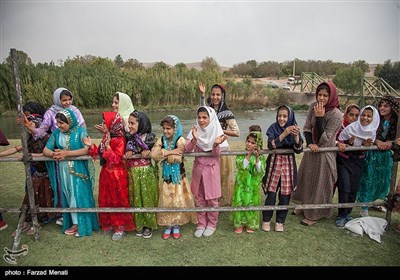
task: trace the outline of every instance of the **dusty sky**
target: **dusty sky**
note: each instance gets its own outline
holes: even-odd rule
[[[296,59],[331,60],[339,62],[350,62],[358,60],[366,60],[369,64],[382,63],[386,60],[400,61],[400,1],[224,1],[74,1],[70,3],[66,1],[36,1],[0,0],[0,37],[1,45],[0,62],[4,61],[12,48],[26,52],[34,63],[53,61],[57,64],[69,57],[80,55],[94,55],[114,59],[119,53],[124,60],[134,58],[144,63],[162,61],[172,65],[181,62],[200,62],[206,57],[212,57],[222,66],[228,66],[254,59],[259,62],[266,61],[276,61],[280,62]]]

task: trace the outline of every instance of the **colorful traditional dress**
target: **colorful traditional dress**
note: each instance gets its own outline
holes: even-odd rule
[[[393,157],[392,159],[393,151],[391,150],[373,150],[367,151],[365,155],[363,168],[361,173],[360,184],[357,193],[357,202],[372,202],[378,199],[384,199],[389,192],[392,177]],[[381,116],[379,126],[376,135],[376,140],[379,140],[383,142],[394,141],[396,138],[396,133],[398,117],[397,113],[399,109],[399,103],[393,96],[386,96],[381,99],[381,101],[386,102],[391,106],[391,117],[387,120]]]
[[[68,160],[64,161],[58,161],[57,164],[47,164],[48,171],[54,193],[58,193],[60,197],[54,196],[54,204],[59,205],[64,208],[90,208],[95,207],[95,202],[93,194],[94,178],[94,167],[92,161],[84,160]],[[79,126],[78,121],[72,110],[68,109],[64,109],[60,113],[64,114],[67,119],[70,126],[69,130],[64,133],[57,128],[50,137],[46,145],[46,148],[53,151],[54,149],[69,150],[77,150],[85,147],[82,139],[87,136],[86,128]],[[77,213],[63,213],[63,232],[74,224],[78,224],[78,232],[80,237],[92,234],[93,230],[99,230],[98,218],[95,212],[91,213],[79,212]]]
[[[90,150],[92,156],[100,155],[100,165],[102,166],[99,179],[99,194],[98,199],[99,207],[108,207],[129,208],[128,183],[128,174],[125,166],[124,155],[126,143],[124,136],[124,124],[122,118],[118,112],[103,112],[103,119],[107,127],[111,137],[110,146],[109,150],[105,146],[104,136],[98,149],[94,144]],[[133,231],[135,228],[133,217],[130,213],[125,212],[117,213],[99,213],[99,222],[102,230],[107,231],[112,229],[116,232],[125,231]]]
[[[158,203],[158,170],[152,163],[150,158],[135,158],[128,160],[129,188],[129,199],[131,207],[157,207]],[[143,112],[134,111],[139,123],[137,133],[131,134],[126,146],[126,151],[131,151],[135,154],[140,154],[142,150],[151,150],[156,140],[155,134],[151,132],[152,127],[148,116]],[[141,231],[144,227],[153,229],[157,229],[157,224],[156,213],[144,212],[133,213],[137,230]]]
[[[207,106],[200,106],[200,108],[204,108],[207,110],[210,120],[209,125],[203,129],[198,125],[198,121],[196,125],[199,136],[196,144],[192,144],[193,135],[191,130],[187,137],[185,147],[185,152],[212,152],[212,156],[205,157],[203,156],[195,157],[193,165],[191,187],[192,192],[195,198],[195,203],[196,207],[219,207],[218,199],[221,195],[220,166],[220,154],[221,150],[227,150],[229,146],[225,141],[218,145],[214,146],[215,139],[223,134],[222,129],[217,117],[215,110]],[[198,223],[197,228],[204,229],[208,228],[215,230],[217,226],[218,220],[219,212],[197,212]]]
[[[219,200],[219,206],[228,206],[231,204],[235,180],[233,158],[232,156],[221,156],[220,161],[221,187],[221,196]],[[221,89],[222,95],[221,101],[217,108],[213,107],[214,106],[210,100],[210,97],[208,100],[208,106],[214,108],[217,114],[222,130],[227,130],[228,128],[232,131],[235,132],[237,137],[240,135],[240,130],[233,114],[228,108],[226,101],[226,92],[224,86],[218,84],[214,84],[211,88],[218,87]],[[205,105],[204,99],[201,99],[200,104],[201,106]]]
[[[182,128],[181,123],[178,117],[171,115],[169,116],[174,122],[174,133],[171,139],[167,139],[164,135],[158,140],[152,149],[151,155],[154,160],[161,161],[162,171],[162,181],[159,188],[159,198],[158,207],[167,208],[190,208],[194,207],[194,200],[186,174],[184,166],[183,157],[180,155],[172,155],[165,157],[163,151],[168,150],[180,149],[180,154],[184,154],[185,140],[182,136]],[[157,214],[157,219],[158,225],[163,226],[183,225],[189,222],[197,223],[196,212],[161,212]]]
[[[236,167],[237,171],[232,200],[232,206],[259,206],[261,202],[261,194],[260,190],[261,186],[261,181],[265,167],[265,159],[263,155],[259,155],[259,163],[257,164],[255,155],[251,155],[250,160],[248,162],[245,155],[238,155],[236,158]],[[259,228],[260,220],[260,211],[239,211],[231,213],[230,218],[235,228],[240,228],[242,225],[254,230]],[[262,136],[259,131],[250,133],[257,136],[257,146],[262,148]]]
[[[53,207],[54,203],[53,192],[50,182],[45,162],[41,161],[33,161],[30,165],[31,177],[32,181],[32,185],[34,192],[35,202],[36,206],[41,207]],[[28,151],[30,153],[34,153],[41,154],[51,134],[46,134],[41,138],[35,140],[31,134],[27,141]],[[43,116],[38,113],[32,110],[32,114],[27,116],[27,119],[34,122],[37,127],[40,125]],[[54,217],[54,214],[50,213],[38,213],[38,218],[39,222],[48,221],[50,217]],[[23,202],[24,205],[29,205],[29,199],[28,192],[25,192],[25,196]],[[28,222],[31,221],[31,217],[29,208],[28,208],[26,221]]]

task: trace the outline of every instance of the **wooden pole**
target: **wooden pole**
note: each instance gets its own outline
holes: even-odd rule
[[[31,216],[33,224],[35,236],[35,240],[39,240],[39,233],[38,228],[39,228],[36,209],[35,205],[34,192],[32,185],[32,181],[30,169],[30,160],[32,160],[32,156],[28,153],[27,138],[27,131],[24,126],[24,122],[20,121],[20,131],[21,141],[23,149],[23,160],[25,167],[25,171],[30,208]],[[16,97],[19,116],[21,120],[23,120],[24,119],[24,115],[22,107],[22,97],[20,85],[19,68],[18,69],[17,56],[16,49],[11,49],[11,57],[13,69],[14,78],[16,93]],[[19,245],[20,237],[16,234],[14,241],[13,250],[17,250]],[[22,226],[21,221],[19,222],[17,232],[20,232],[21,226]]]

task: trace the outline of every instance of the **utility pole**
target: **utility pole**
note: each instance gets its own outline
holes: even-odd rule
[[[293,62],[293,70],[292,77],[295,77],[295,59]]]

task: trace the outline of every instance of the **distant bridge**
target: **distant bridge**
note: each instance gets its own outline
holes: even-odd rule
[[[394,89],[384,80],[381,78],[370,78],[364,77],[360,82],[360,91],[356,93],[347,93],[343,90],[337,87],[337,93],[341,99],[346,98],[345,106],[349,102],[358,103],[361,107],[365,106],[366,100],[373,100],[376,102],[383,96],[388,94],[400,99],[400,94]],[[313,72],[303,72],[300,77],[300,79],[295,81],[293,86],[288,93],[288,96],[291,101],[301,104],[311,104],[315,99],[315,92],[318,85],[327,80]],[[304,95],[299,96],[298,88],[300,88],[300,92],[304,93]]]

